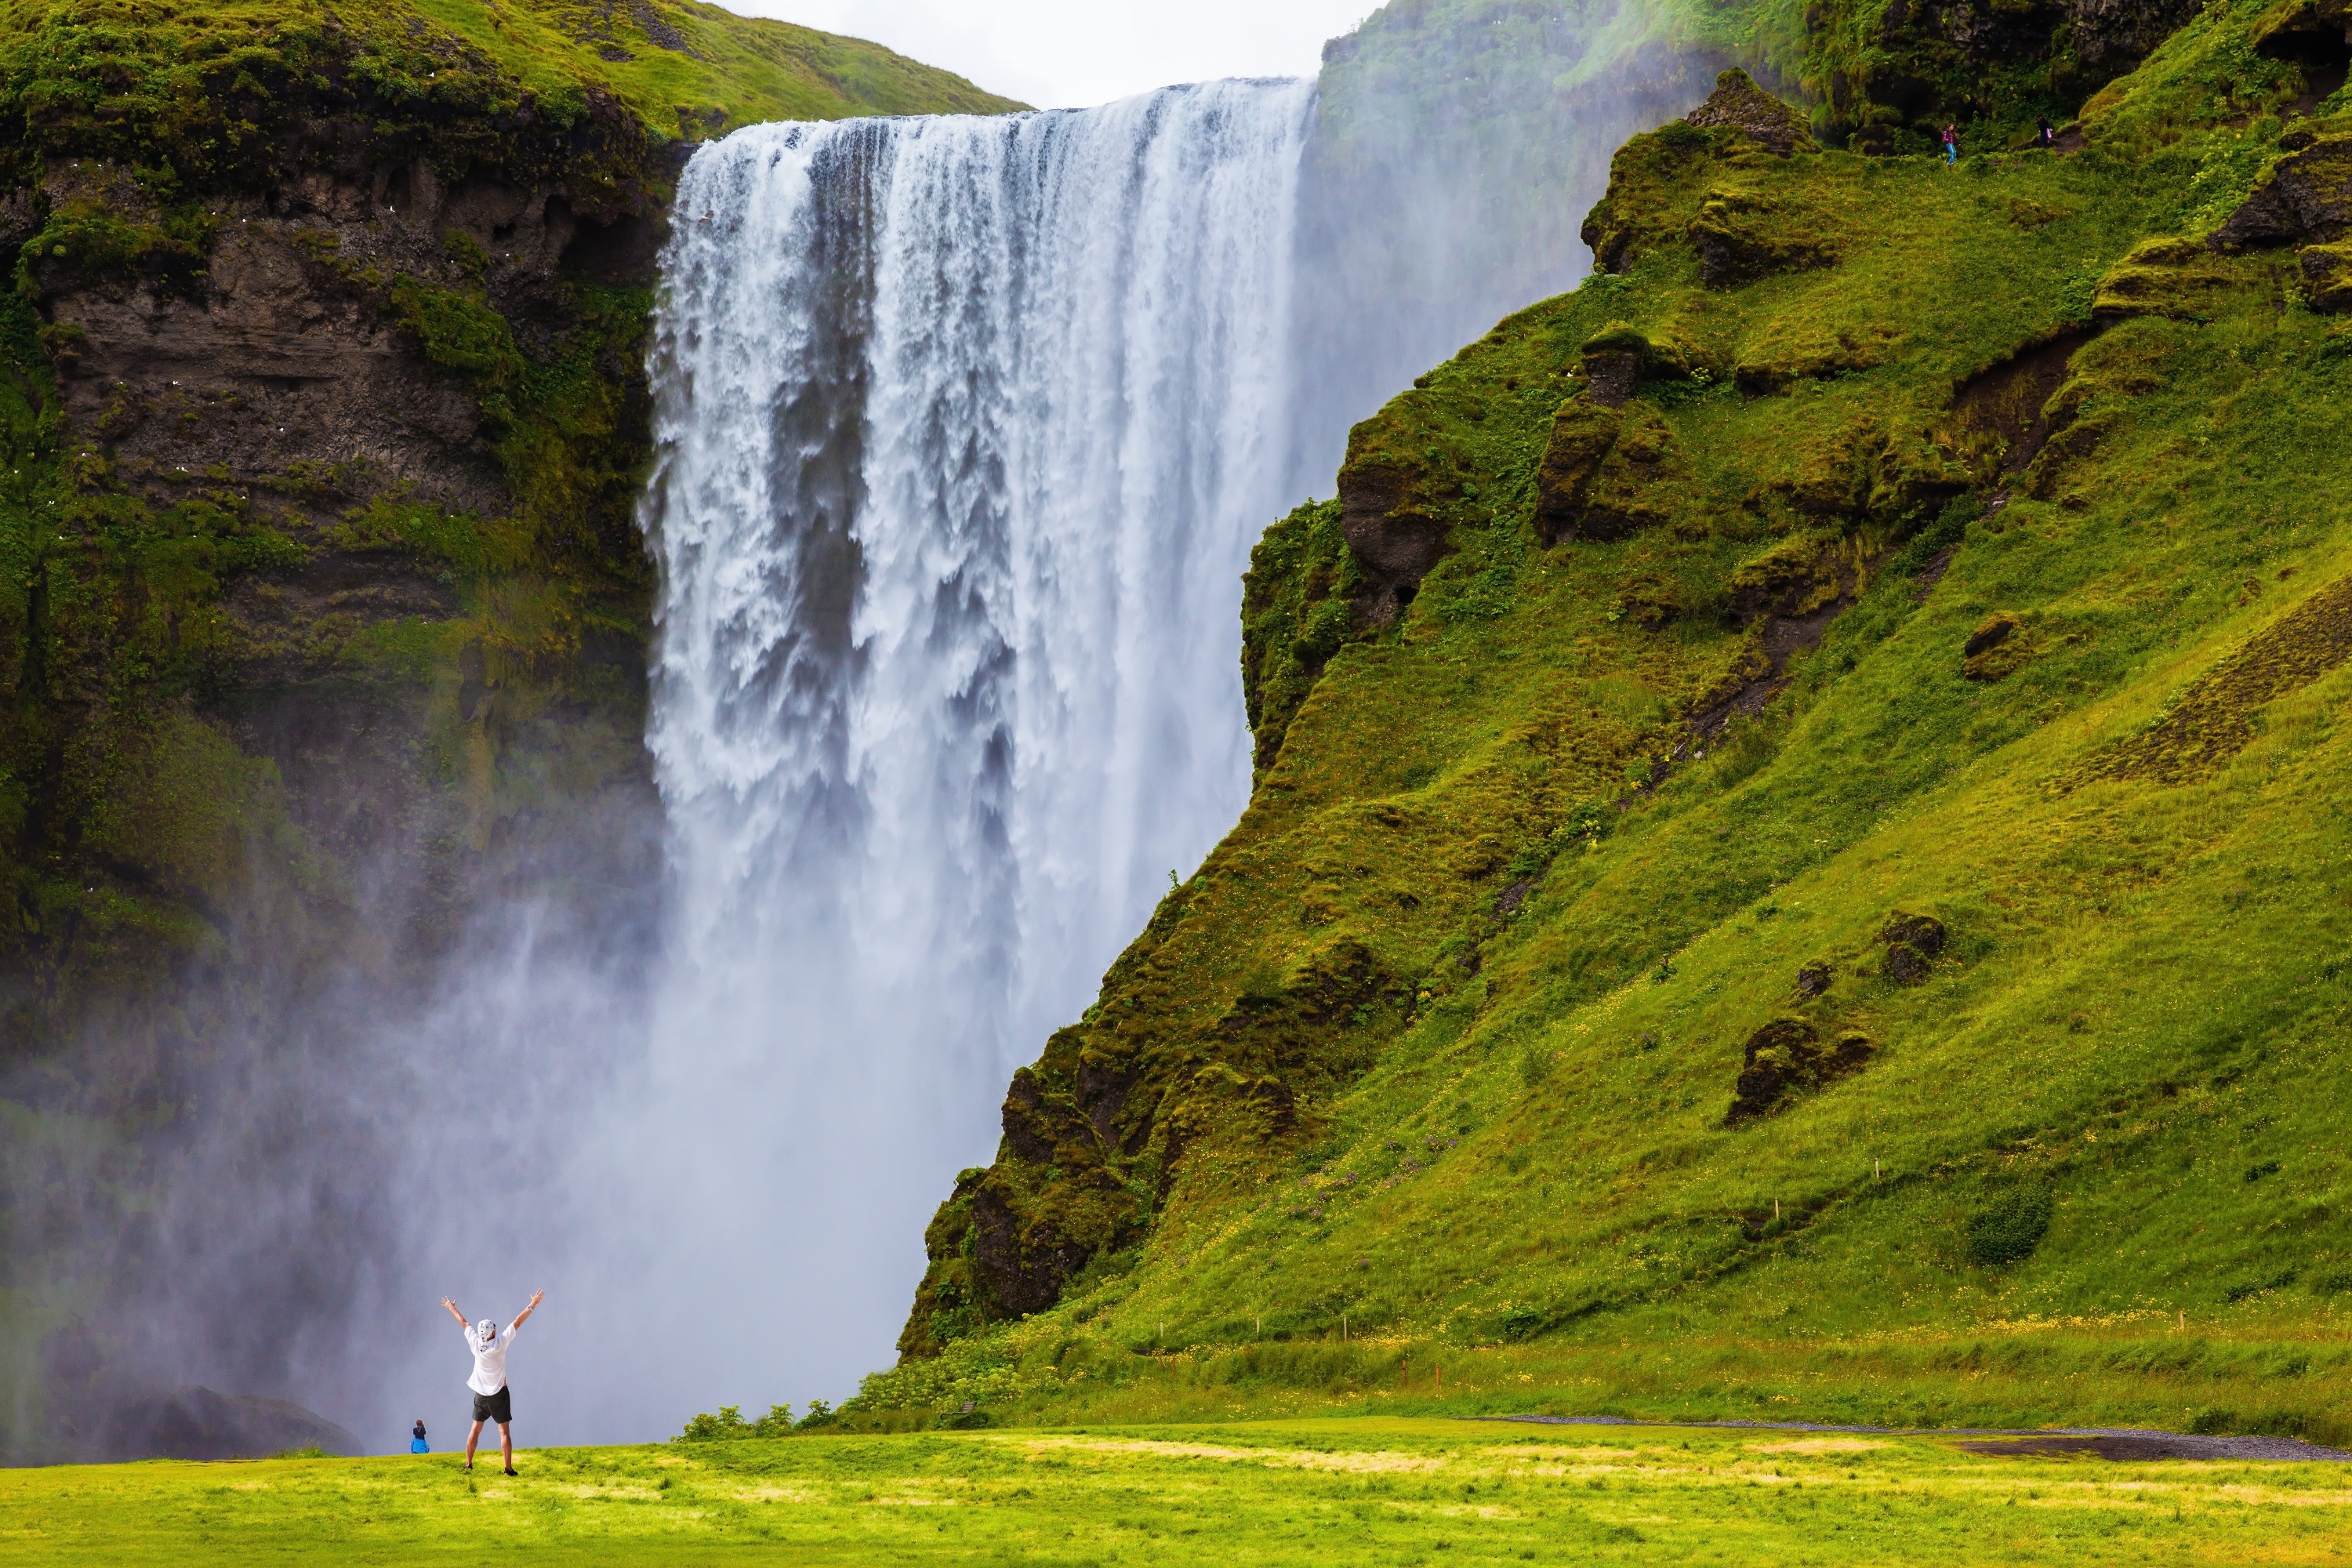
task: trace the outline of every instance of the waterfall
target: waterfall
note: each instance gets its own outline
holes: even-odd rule
[[[1003,1079],[1086,1005],[1108,962],[1240,813],[1249,783],[1235,606],[1250,545],[1284,503],[1295,185],[1315,90],[1310,83],[1234,81],[1178,88],[1084,112],[754,126],[698,153],[680,183],[652,351],[659,458],[642,515],[660,574],[651,742],[673,842],[674,914],[649,1079],[631,1091],[627,1168],[652,1184],[642,1272],[657,1279],[690,1247],[702,1332],[726,1351],[662,1394],[688,1406],[793,1396],[886,1362],[920,1265],[920,1226],[960,1165],[990,1157]]]

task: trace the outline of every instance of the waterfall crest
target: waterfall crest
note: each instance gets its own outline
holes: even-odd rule
[[[744,1369],[734,1334],[727,1383],[666,1390],[675,1400],[762,1397],[746,1371],[859,1371],[882,1363],[920,1262],[920,1222],[959,1163],[989,1156],[996,1094],[1008,1070],[1088,1001],[1100,973],[1178,872],[1193,867],[1245,804],[1248,773],[1234,603],[1250,544],[1284,502],[1295,189],[1313,84],[1231,81],[1168,89],[1091,111],[751,127],[698,153],[681,181],[653,353],[659,457],[643,515],[661,579],[651,742],[672,836],[675,911],[651,1074],[630,1119],[647,1158],[677,1164],[699,1204],[725,1203],[764,1260],[742,1282],[774,1279],[776,1252],[814,1272],[827,1257],[898,1247],[882,1279],[829,1279],[797,1303],[760,1309],[798,1317],[798,1350],[771,1369]]]

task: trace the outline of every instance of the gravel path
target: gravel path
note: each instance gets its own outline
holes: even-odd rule
[[[2012,1456],[2053,1456],[2087,1452],[2112,1460],[2251,1460],[2307,1462],[2352,1462],[2352,1453],[2289,1437],[2264,1436],[2206,1436],[2150,1429],[2088,1427],[2027,1429],[1965,1428],[1928,1429],[1753,1420],[1655,1422],[1612,1416],[1552,1416],[1529,1415],[1469,1417],[1465,1419],[1547,1425],[1749,1429],[1962,1439],[1957,1446],[1974,1453]]]

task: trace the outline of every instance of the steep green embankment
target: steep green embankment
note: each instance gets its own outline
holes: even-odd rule
[[[1733,79],[1703,112],[1629,143],[1586,233],[1611,273],[1511,318],[1357,430],[1339,493],[1268,531],[1246,584],[1244,664],[1261,769],[1246,816],[1010,1090],[1001,1154],[940,1208],[899,1369],[870,1379],[860,1410],[887,1422],[974,1402],[1036,1412],[1292,1405],[1296,1389],[1391,1390],[1435,1355],[1485,1404],[2188,1420],[2352,1431],[2332,1339],[2352,1273],[2341,1056],[2352,992],[2345,702],[2352,694],[2352,344],[2341,243],[2352,229],[2352,107],[2341,89],[2345,17],[2334,0],[2221,0],[2088,105],[2070,152],[1888,158],[1820,148],[1794,116]]]
[[[538,878],[530,856],[618,797],[642,794],[642,683],[650,579],[631,514],[649,442],[643,345],[666,195],[688,142],[753,119],[1012,108],[965,82],[864,44],[696,5],[261,0],[22,0],[0,8],[0,239],[17,267],[0,305],[0,426],[8,446],[0,534],[0,1058],[66,1041],[116,994],[146,991],[194,957],[289,988],[335,967],[367,972],[449,941],[485,877]],[[163,1056],[210,1048],[211,1025],[142,1003],[126,1029]],[[557,874],[616,883],[621,870],[572,865]]]

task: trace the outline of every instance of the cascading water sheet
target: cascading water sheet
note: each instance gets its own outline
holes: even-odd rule
[[[638,1276],[697,1279],[698,1343],[664,1401],[754,1403],[882,1363],[922,1261],[914,1239],[960,1162],[987,1157],[1003,1078],[1087,1002],[1103,968],[1244,805],[1249,759],[1238,676],[1238,581],[1250,544],[1283,505],[1294,189],[1314,90],[1308,82],[1219,82],[1077,112],[752,127],[698,153],[680,184],[653,359],[659,458],[644,519],[662,574],[651,741],[673,837],[676,910],[651,1079],[633,1092],[618,1167],[647,1177]],[[691,1224],[660,1226],[665,1202],[695,1205]]]

